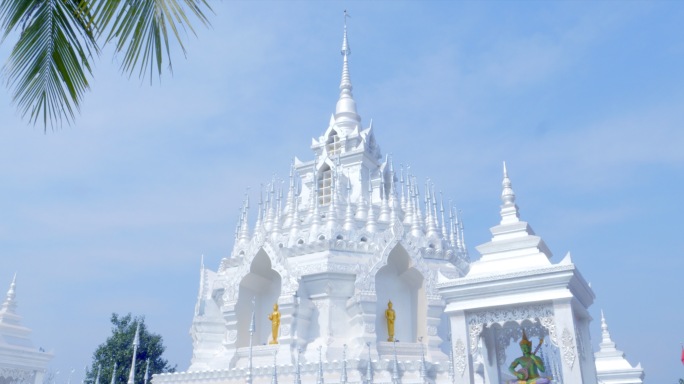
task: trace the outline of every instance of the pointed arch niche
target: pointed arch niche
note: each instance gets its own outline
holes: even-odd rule
[[[426,323],[426,300],[423,285],[424,278],[418,270],[410,266],[410,256],[403,246],[399,244],[388,254],[387,264],[378,270],[375,276],[375,285],[377,298],[376,311],[376,333],[378,342],[387,342],[388,334],[385,312],[389,300],[391,300],[396,314],[395,327],[395,339],[400,342],[406,342],[413,343],[418,342],[418,338],[425,335]]]
[[[252,299],[255,299],[255,327],[253,345],[267,344],[270,337],[271,325],[268,316],[272,311],[273,306],[277,301],[281,291],[281,276],[274,270],[269,257],[262,247],[252,260],[249,273],[240,281],[238,298],[235,310],[237,318],[237,334],[236,347],[240,348],[249,346],[249,329],[252,311]]]

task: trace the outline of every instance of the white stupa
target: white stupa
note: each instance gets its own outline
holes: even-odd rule
[[[21,325],[21,318],[16,312],[16,274],[12,281],[4,302],[0,308],[0,384],[20,383],[33,384],[41,384],[48,364],[54,355],[34,347],[29,337],[31,330]]]
[[[599,345],[599,351],[595,353],[595,361],[599,384],[642,384],[644,377],[644,371],[641,367],[640,363],[633,367],[625,358],[624,352],[617,349],[616,344],[612,341],[604,315],[602,310],[601,315],[602,341]]]
[[[504,165],[501,223],[492,228],[493,240],[476,248],[483,257],[471,264],[461,222],[451,206],[445,208],[432,183],[419,184],[408,168],[394,166],[393,160],[382,155],[372,124],[364,127],[354,102],[349,66],[350,48],[345,27],[342,48],[343,63],[340,95],[328,125],[320,137],[312,140],[313,156],[307,162],[294,158],[285,192],[275,177],[260,196],[254,226],[249,227],[250,198],[245,199],[231,256],[223,259],[216,272],[201,266],[200,287],[191,330],[194,351],[188,371],[154,376],[154,384],[177,383],[221,384],[234,383],[504,383],[512,378],[508,367],[521,353],[516,345],[524,333],[535,341],[545,338],[536,352],[546,367],[541,376],[553,383],[598,383],[589,333],[590,316],[587,310],[595,296],[568,256],[554,265],[548,247],[519,216],[512,185]]]

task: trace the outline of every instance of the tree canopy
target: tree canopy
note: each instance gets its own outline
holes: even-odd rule
[[[18,32],[19,36],[2,71],[8,87],[21,114],[35,124],[41,120],[45,130],[49,124],[53,128],[73,121],[92,77],[92,59],[100,54],[102,46],[113,43],[116,54],[122,54],[121,71],[131,76],[136,72],[140,78],[146,78],[149,70],[150,82],[155,73],[161,75],[165,61],[171,71],[170,50],[174,39],[185,54],[182,32],[194,32],[190,16],[205,25],[210,25],[206,13],[212,9],[206,0],[1,0],[0,5],[0,31],[3,43],[13,32]]]
[[[111,318],[112,328],[112,334],[103,344],[99,345],[93,354],[93,362],[87,370],[85,382],[95,383],[99,366],[100,370],[99,383],[104,384],[112,383],[112,373],[116,362],[116,373],[114,382],[118,384],[127,383],[133,355],[133,344],[136,328],[140,324],[139,337],[139,344],[136,355],[136,370],[135,383],[140,384],[144,382],[146,362],[149,358],[149,374],[151,379],[153,374],[175,371],[175,366],[171,367],[167,360],[163,359],[162,355],[165,349],[161,335],[149,332],[144,321],[144,317],[133,317],[130,313],[124,316],[113,313]]]

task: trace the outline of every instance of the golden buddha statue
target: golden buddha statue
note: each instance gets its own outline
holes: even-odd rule
[[[278,334],[280,323],[280,314],[278,310],[278,305],[276,302],[273,307],[273,312],[268,315],[268,319],[272,322],[272,340],[268,344],[278,344]]]
[[[393,305],[390,299],[388,302],[388,306],[385,312],[385,316],[387,321],[388,339],[387,342],[394,342],[395,328],[395,324],[396,314],[394,310],[392,309]]]

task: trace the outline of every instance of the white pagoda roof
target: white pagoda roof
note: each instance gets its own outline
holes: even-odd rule
[[[599,351],[594,353],[598,379],[600,384],[643,384],[644,371],[639,362],[634,368],[626,359],[624,352],[616,348],[616,343],[612,341],[604,315],[602,310],[601,315],[602,341],[599,345]]]
[[[16,274],[6,295],[5,300],[0,308],[0,376],[12,382],[40,382],[48,363],[54,355],[35,347],[29,337],[31,330],[21,324],[21,318],[16,312]]]

